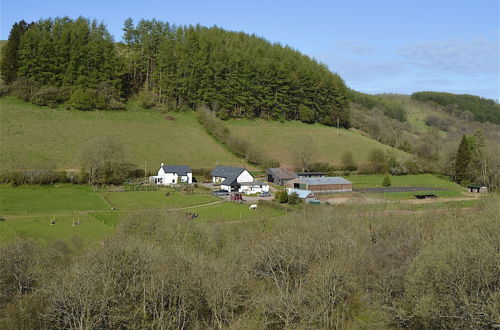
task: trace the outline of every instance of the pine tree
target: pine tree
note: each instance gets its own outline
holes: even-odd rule
[[[0,69],[2,78],[4,79],[5,83],[9,84],[16,79],[19,67],[18,54],[19,47],[21,38],[24,33],[30,26],[22,19],[19,23],[14,23],[11,29],[7,42],[2,49],[2,56],[0,62]]]
[[[469,167],[471,160],[472,153],[471,152],[471,147],[468,139],[466,135],[463,135],[456,154],[455,161],[455,179],[457,183],[462,183],[469,179]]]

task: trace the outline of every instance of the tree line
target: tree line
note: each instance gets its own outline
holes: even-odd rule
[[[456,94],[440,92],[417,92],[412,94],[412,98],[419,101],[432,102],[444,106],[446,111],[451,114],[460,118],[468,120],[476,120],[482,122],[488,121],[492,123],[500,124],[500,105],[496,104],[494,100],[484,98],[477,96],[465,94]]]
[[[328,70],[325,66],[289,47],[271,43],[254,35],[224,30],[218,27],[178,26],[155,20],[141,20],[135,25],[131,18],[124,22],[123,42],[115,43],[103,23],[81,17],[77,19],[63,18],[45,19],[29,24],[23,21],[13,25],[2,55],[1,64],[2,77],[15,95],[41,105],[54,105],[65,103],[74,108],[84,110],[97,108],[106,109],[124,107],[120,102],[136,96],[146,106],[162,106],[172,109],[195,109],[200,106],[206,106],[223,119],[234,117],[257,117],[292,120],[350,127],[346,85],[341,78]]]

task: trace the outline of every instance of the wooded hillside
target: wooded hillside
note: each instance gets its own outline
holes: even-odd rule
[[[488,121],[493,123],[500,124],[500,105],[496,104],[494,100],[482,98],[478,96],[463,94],[457,94],[438,92],[417,92],[412,94],[412,98],[419,101],[423,101],[432,102],[445,107],[447,112],[462,119],[470,120],[474,120],[482,122]]]
[[[195,108],[205,104],[223,119],[234,117],[257,117],[300,120],[306,122],[317,122],[327,125],[336,125],[339,119],[341,126],[349,127],[349,115],[345,84],[339,76],[329,71],[326,67],[288,47],[270,43],[263,39],[240,32],[229,32],[217,27],[177,26],[154,20],[141,20],[135,25],[131,19],[125,20],[123,42],[116,45],[103,24],[80,17],[76,20],[65,18],[45,19],[28,25],[23,20],[13,26],[6,47],[9,51],[2,58],[2,76],[17,96],[40,105],[52,105],[65,102],[73,108],[84,110],[95,108],[107,109],[120,107],[119,101],[138,95],[142,103],[147,106],[164,106],[168,108]]]

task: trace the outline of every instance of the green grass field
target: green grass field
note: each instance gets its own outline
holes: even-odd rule
[[[41,164],[53,164],[58,168],[78,170],[80,168],[79,155],[82,145],[92,137],[102,135],[110,136],[123,144],[128,160],[142,168],[146,159],[148,170],[156,170],[162,162],[170,164],[186,164],[194,168],[210,168],[218,164],[242,166],[243,162],[214,140],[197,121],[193,112],[183,113],[168,113],[177,120],[165,120],[166,115],[153,110],[147,110],[130,105],[128,111],[94,111],[90,112],[39,107],[10,97],[2,97],[0,101],[0,158],[2,168],[24,168],[35,167]]]
[[[25,186],[13,187],[0,185],[0,213],[13,215],[18,214],[26,214],[55,213],[66,212],[75,210],[79,211],[96,210],[109,210],[109,206],[102,196],[92,191],[90,187],[85,185],[59,184],[58,185],[38,186]]]
[[[355,162],[360,163],[366,163],[370,151],[377,148],[384,150],[391,150],[395,155],[406,158],[407,154],[378,142],[367,137],[354,130],[338,129],[317,124],[307,124],[300,122],[283,122],[258,119],[251,120],[245,119],[234,119],[227,122],[228,127],[237,134],[247,139],[261,150],[275,159],[279,160],[282,166],[294,166],[293,154],[294,146],[299,141],[303,139],[312,139],[317,149],[316,161],[322,161],[337,165],[341,165],[341,156],[344,151],[349,150],[353,153]]]
[[[0,221],[0,246],[16,238],[31,238],[36,240],[47,241],[54,239],[70,240],[78,239],[84,242],[91,242],[102,238],[113,231],[118,223],[120,218],[130,212],[150,211],[155,212],[177,212],[182,219],[185,212],[196,212],[200,216],[194,221],[201,222],[227,222],[256,219],[269,219],[281,216],[284,212],[266,208],[250,211],[248,205],[223,202],[209,194],[184,194],[169,188],[162,188],[157,191],[129,192],[107,192],[93,191],[89,186],[83,185],[61,184],[42,186],[21,186],[15,187],[4,185],[0,187],[0,216],[4,217],[6,221]],[[80,219],[80,224],[76,226],[72,225],[74,219]],[[51,226],[50,221],[54,215],[57,222]],[[110,211],[111,207],[115,207],[116,211]],[[170,196],[164,196],[168,192]]]
[[[447,177],[431,174],[420,174],[418,175],[413,175],[391,176],[392,187],[421,187],[442,188],[449,190],[460,192],[466,191],[463,187],[451,181]],[[345,178],[353,183],[353,188],[366,188],[383,187],[382,184],[385,175],[379,174],[381,175],[351,175]]]
[[[178,192],[166,189],[161,189],[157,191],[129,192],[113,192],[101,193],[111,207],[115,207],[119,210],[163,209],[169,209],[189,207],[202,204],[219,201],[219,199],[209,194],[194,194],[190,195],[182,194]],[[168,190],[169,196],[164,196]]]

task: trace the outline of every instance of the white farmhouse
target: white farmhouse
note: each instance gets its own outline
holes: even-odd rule
[[[183,183],[192,184],[193,180],[191,167],[184,165],[165,165],[162,163],[160,167],[156,176],[151,176],[150,179],[151,182],[158,185],[170,185]]]
[[[219,185],[220,183],[220,188],[231,192],[240,192],[248,194],[254,193],[267,192],[269,191],[269,185],[265,183],[254,181],[253,177],[248,170],[241,168],[225,166],[217,166],[211,171],[212,179],[212,183]]]

